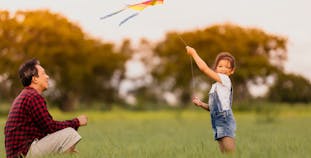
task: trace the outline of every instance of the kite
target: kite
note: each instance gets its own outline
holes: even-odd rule
[[[127,21],[132,18],[136,16],[142,11],[147,8],[147,7],[152,6],[159,4],[163,4],[163,1],[165,0],[150,0],[146,1],[139,3],[131,5],[127,5],[122,9],[112,13],[100,18],[101,19],[105,19],[121,12],[125,10],[129,9],[137,11],[139,11],[135,13],[126,18],[122,21],[119,23],[119,27],[120,26]]]

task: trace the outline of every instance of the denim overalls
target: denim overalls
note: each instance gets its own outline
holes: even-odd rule
[[[231,106],[232,106],[232,98],[233,92],[231,87],[230,98],[230,109],[228,110],[223,110],[222,107],[220,100],[218,96],[216,88],[215,88],[214,92],[210,93],[209,96],[209,106],[211,118],[212,127],[214,132],[214,139],[217,140],[223,137],[228,136],[234,138],[235,136],[236,125]]]

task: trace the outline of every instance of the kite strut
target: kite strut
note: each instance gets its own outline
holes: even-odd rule
[[[165,0],[149,0],[147,1],[146,1],[139,3],[131,5],[127,5],[122,9],[112,13],[100,18],[101,20],[104,19],[105,19],[121,12],[128,9],[134,10],[139,12],[137,12],[129,16],[120,22],[119,25],[120,26],[126,22],[130,19],[138,15],[139,13],[140,12],[147,8],[147,7],[159,4],[163,4],[163,1]]]

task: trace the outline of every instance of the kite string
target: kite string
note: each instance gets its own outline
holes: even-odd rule
[[[182,37],[178,34],[177,35],[181,41],[182,41],[185,46],[187,46],[186,42],[184,41]]]
[[[191,69],[192,81],[191,85],[192,83],[192,95],[195,87],[195,80],[194,76],[193,63],[191,56],[190,57],[190,61]]]
[[[191,74],[191,90],[193,92],[191,92],[193,96],[193,94],[195,86],[195,80],[193,66],[193,62],[191,56],[189,56],[190,60]],[[182,41],[185,46],[187,46],[187,45],[183,38],[178,34],[177,35],[181,41]]]

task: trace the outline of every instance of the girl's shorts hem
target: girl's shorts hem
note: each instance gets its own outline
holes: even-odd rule
[[[227,110],[229,111],[219,112],[215,112],[211,114],[212,126],[214,133],[214,139],[217,140],[224,137],[228,136],[229,137],[235,138],[235,134],[236,126],[235,120],[233,116],[233,114],[231,110]]]
[[[233,132],[231,133],[215,133],[214,140],[218,140],[225,137],[230,137],[234,139],[235,138],[235,134]]]

